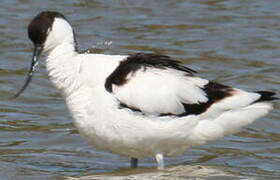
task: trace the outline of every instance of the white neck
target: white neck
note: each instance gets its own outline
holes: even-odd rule
[[[64,93],[68,95],[72,92],[71,91],[77,87],[76,78],[77,74],[79,73],[79,69],[81,60],[77,57],[78,53],[75,50],[73,45],[71,44],[62,43],[55,48],[51,51],[47,53],[46,65],[47,69],[48,75],[53,84]]]
[[[75,45],[72,43],[64,42],[58,45],[53,49],[51,51],[47,51],[46,53],[48,57],[48,58],[55,59],[60,57],[61,56],[72,56],[78,53],[76,52],[75,48]]]
[[[73,30],[71,26],[65,19],[59,18],[55,18],[54,22],[53,23],[52,28],[50,28],[47,38],[44,44],[44,52],[45,52],[51,56],[59,56],[67,53],[71,53],[75,51],[75,42]]]
[[[66,95],[72,89],[70,87],[75,84],[75,76],[78,72],[79,61],[75,58],[78,53],[75,50],[75,43],[73,30],[71,26],[68,21],[62,18],[55,18],[53,24],[48,33],[47,38],[44,44],[44,51],[47,55],[46,63],[47,69],[48,74],[51,80],[57,88],[61,89]]]

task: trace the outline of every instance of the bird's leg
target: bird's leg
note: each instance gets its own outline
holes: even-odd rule
[[[162,153],[157,153],[155,156],[157,162],[158,168],[159,169],[164,169],[164,157]]]
[[[131,161],[130,165],[131,163],[131,168],[137,168],[138,166],[138,159],[136,158],[131,158],[131,159],[130,163]]]

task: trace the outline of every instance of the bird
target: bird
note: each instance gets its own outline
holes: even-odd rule
[[[46,55],[44,59],[48,76],[53,85],[60,91],[73,118],[74,124],[81,135],[85,137],[99,150],[111,152],[130,159],[130,168],[138,168],[138,159],[143,158],[154,158],[159,169],[165,168],[164,158],[182,154],[192,147],[205,144],[237,132],[257,119],[266,115],[273,109],[273,100],[277,100],[276,93],[268,91],[256,91],[250,92],[198,77],[196,71],[188,67],[170,56],[150,53],[137,53],[126,55],[114,55],[87,53],[82,53],[78,48],[74,29],[67,18],[59,12],[53,11],[42,11],[33,18],[28,26],[28,37],[34,44],[32,60],[25,83],[22,87],[13,97],[17,98],[23,92],[31,81],[42,53]]]

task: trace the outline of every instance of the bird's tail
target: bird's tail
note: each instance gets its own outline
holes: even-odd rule
[[[257,91],[254,93],[260,94],[261,96],[259,99],[254,102],[254,103],[258,102],[269,101],[280,99],[277,97],[275,97],[276,93],[268,91]]]

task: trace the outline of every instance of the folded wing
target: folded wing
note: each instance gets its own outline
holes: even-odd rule
[[[143,53],[129,56],[121,62],[115,70],[106,80],[105,87],[120,103],[120,108],[129,108],[134,111],[139,111],[145,114],[158,115],[174,115],[178,116],[195,115],[204,113],[210,115],[217,115],[223,111],[245,106],[256,101],[262,97],[261,93],[251,93],[219,84],[194,76],[195,71],[182,65],[178,61],[174,60],[167,56],[151,54],[141,54]],[[263,92],[262,92],[262,94],[268,94]]]

